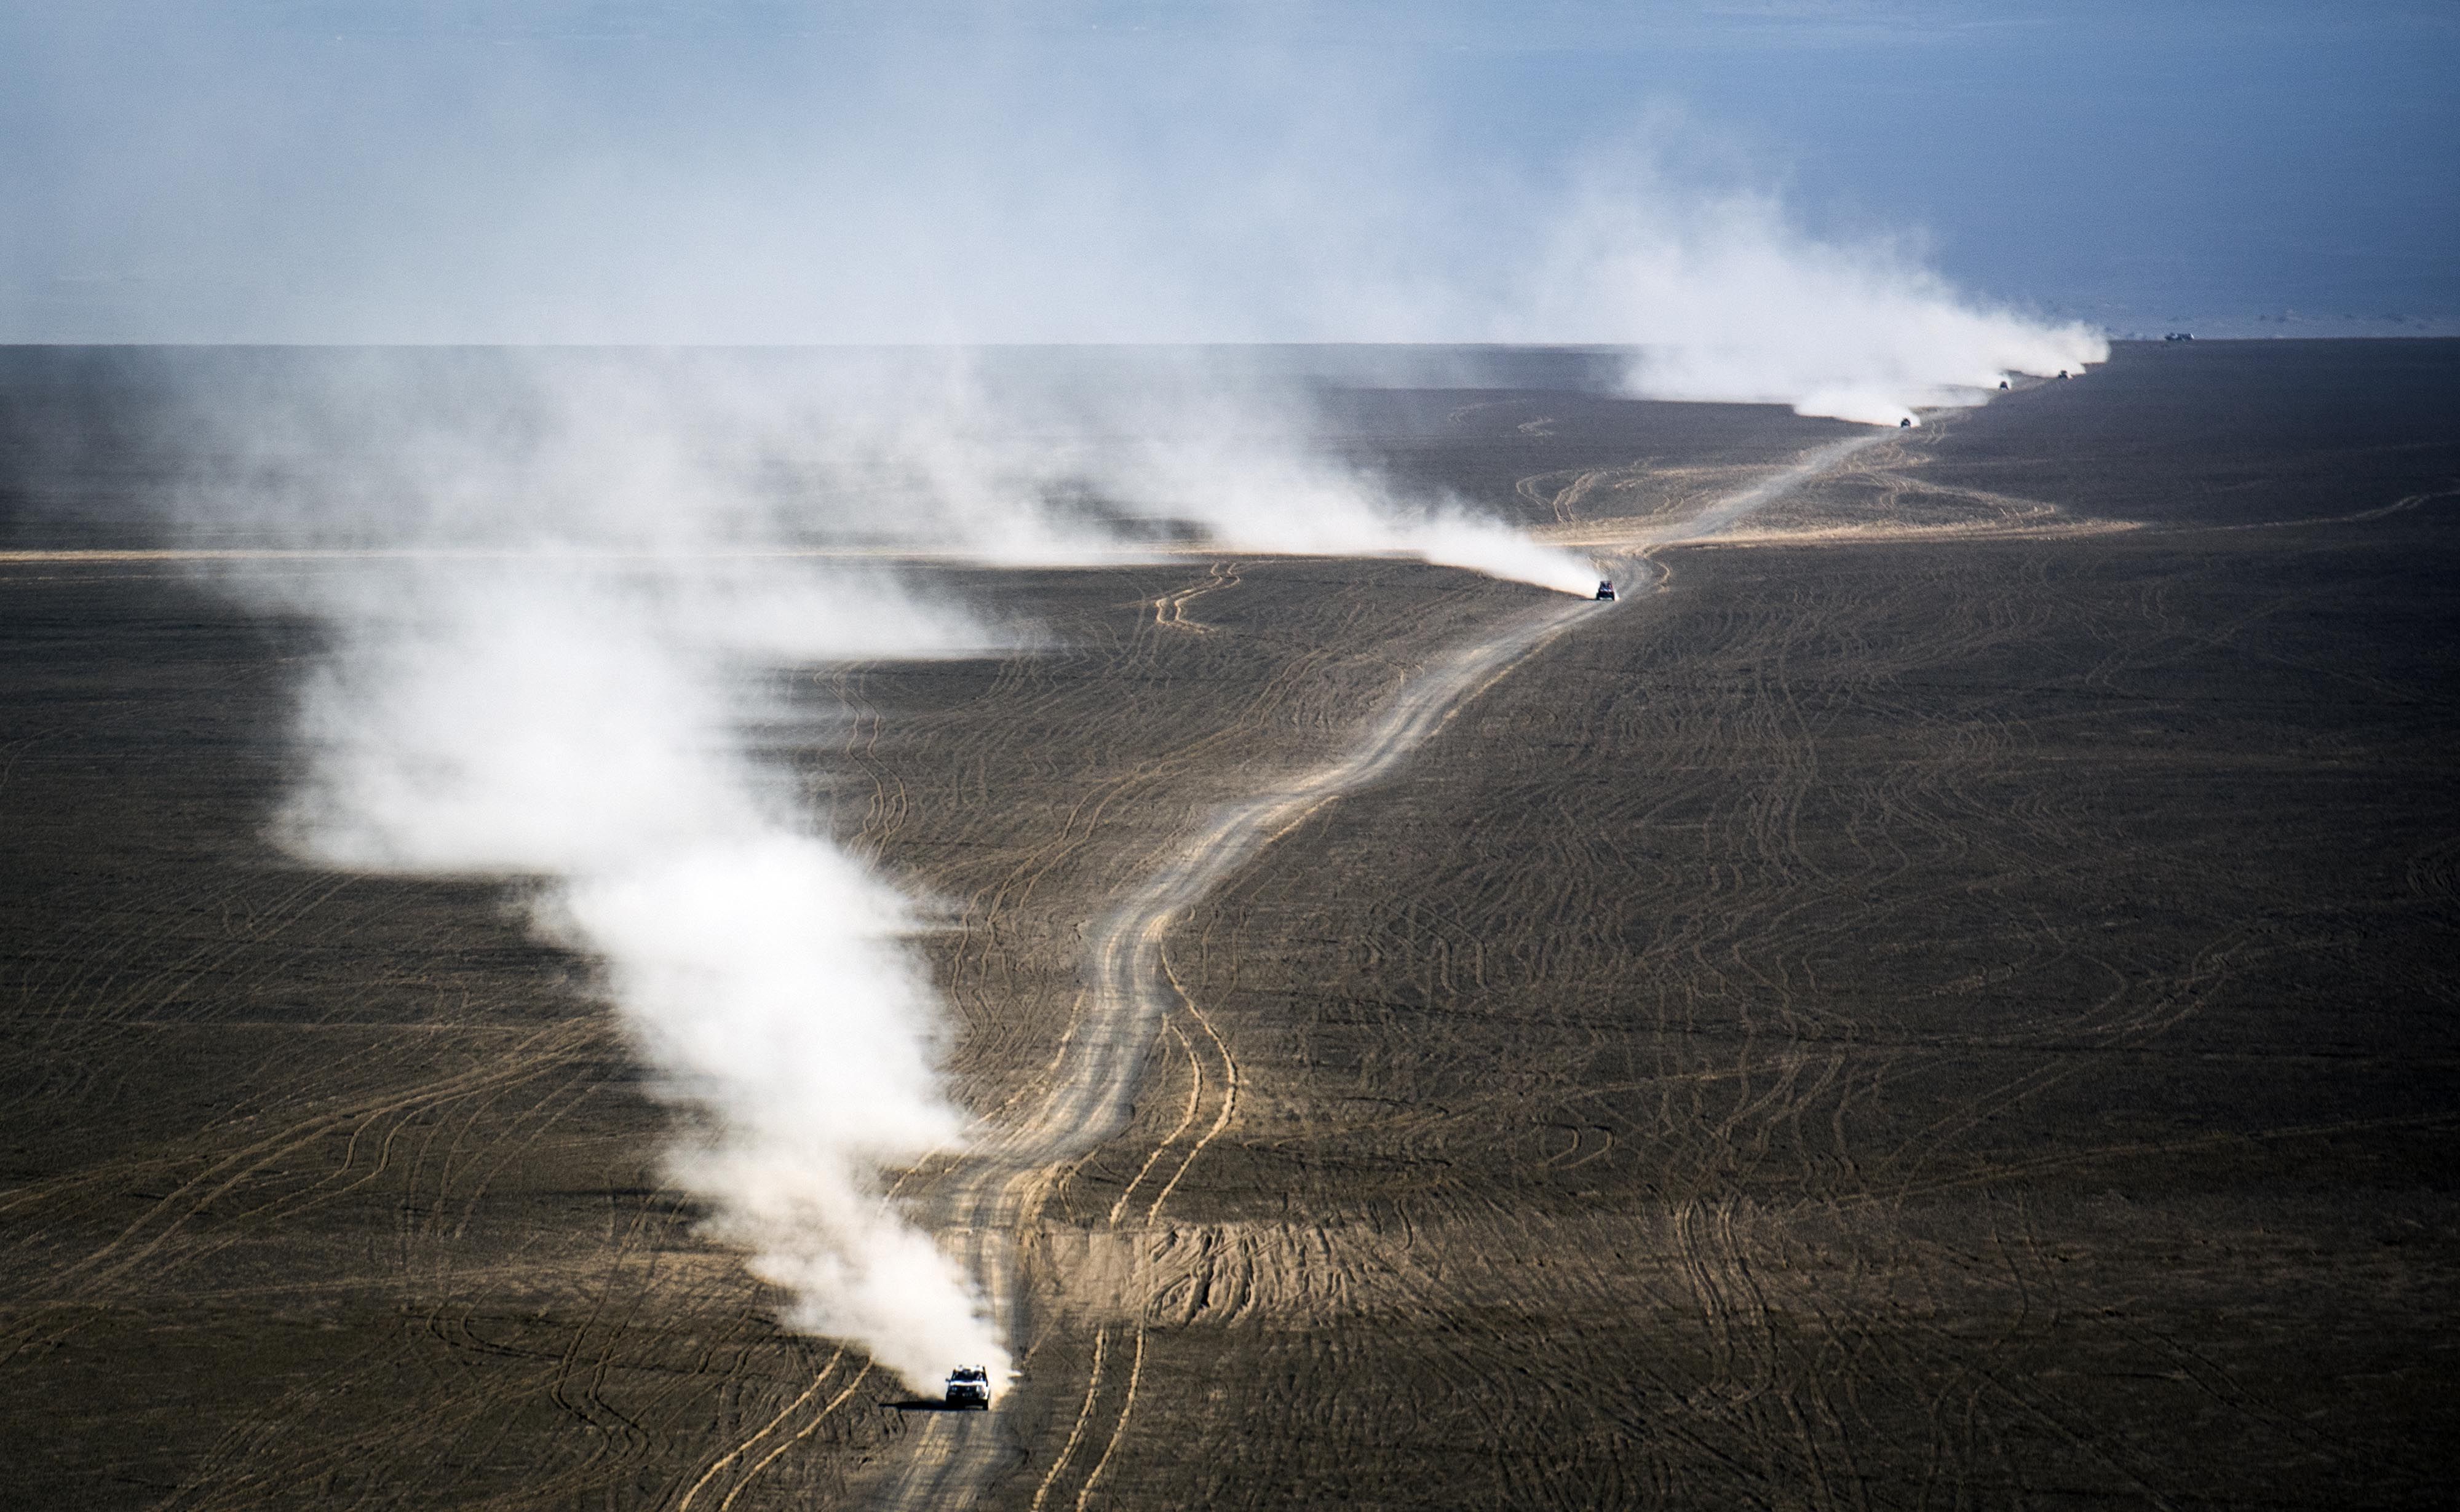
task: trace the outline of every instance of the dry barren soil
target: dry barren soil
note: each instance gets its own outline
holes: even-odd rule
[[[721,1508],[897,1503],[920,1482],[989,1507],[2438,1505],[2460,1385],[2460,343],[2123,346],[2108,368],[1872,444],[1696,541],[1672,526],[1855,430],[1750,408],[1658,406],[1546,390],[1357,394],[1341,412],[1357,447],[1569,541],[1648,555],[1654,591],[1575,620],[1429,726],[1407,759],[1301,816],[1175,914],[1156,951],[1169,982],[1120,1127],[1006,1209],[1022,1380],[969,1428],[965,1475],[917,1482],[913,1466],[954,1429],[828,1340],[796,1338],[657,1171],[662,1113],[579,963],[525,940],[511,886],[313,873],[265,844],[309,628],[243,617],[171,563],[41,556],[89,541],[19,483],[14,561],[0,564],[0,1431],[13,1504],[123,1508],[320,1504]],[[946,584],[1044,627],[1036,656],[786,673],[816,720],[774,742],[843,836],[947,911],[925,948],[958,1019],[951,1072],[991,1123],[1027,1118],[1101,986],[1087,962],[1107,920],[1243,802],[1342,761],[1416,677],[1546,602],[1535,591],[1409,564],[1202,557],[1110,571],[945,574]],[[149,486],[102,460],[37,481],[98,519]],[[903,1177],[921,1211],[966,1180],[961,1162]],[[15,368],[16,414],[60,399]]]

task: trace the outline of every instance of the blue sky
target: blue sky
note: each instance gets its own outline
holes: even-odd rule
[[[325,0],[68,6],[0,3],[0,341],[616,341],[1477,339],[1516,330],[1503,318],[1567,204],[1627,194],[1645,219],[1674,220],[1717,194],[1774,195],[1808,233],[1928,263],[1976,296],[2121,331],[2378,335],[2460,327],[2460,6],[1762,4],[958,4],[862,7],[774,3],[338,4]]]

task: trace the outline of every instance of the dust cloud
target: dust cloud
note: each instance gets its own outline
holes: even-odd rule
[[[738,730],[759,703],[746,662],[789,650],[764,632],[791,620],[802,657],[927,648],[921,619],[895,639],[877,632],[915,607],[893,590],[819,574],[770,578],[749,596],[665,561],[649,576],[574,565],[423,562],[324,572],[283,597],[310,604],[332,628],[333,648],[304,692],[300,720],[308,766],[281,826],[304,857],[351,869],[539,878],[528,906],[538,934],[601,963],[604,991],[668,1102],[684,1113],[668,1177],[708,1205],[711,1232],[745,1250],[753,1272],[788,1292],[792,1325],[854,1341],[911,1383],[924,1383],[954,1359],[1004,1358],[968,1282],[882,1200],[876,1173],[960,1144],[965,1121],[938,1085],[939,1017],[926,974],[905,943],[918,925],[897,891],[809,828],[777,779],[754,766]]]
[[[182,524],[194,538],[332,551],[331,559],[220,567],[224,588],[260,607],[316,619],[327,649],[299,695],[302,767],[277,830],[302,858],[341,869],[523,878],[534,932],[596,962],[604,993],[678,1119],[668,1177],[706,1205],[709,1229],[783,1293],[790,1326],[848,1340],[918,1387],[957,1362],[1007,1358],[971,1281],[883,1197],[879,1172],[963,1144],[966,1120],[941,1089],[942,1013],[911,941],[920,922],[900,892],[815,829],[784,776],[756,760],[749,731],[793,717],[774,692],[774,668],[862,657],[940,655],[996,642],[995,633],[884,575],[774,554],[778,536],[700,437],[643,422],[655,391],[630,390],[604,363],[545,378],[526,365],[435,359],[320,360],[305,394],[259,374],[194,403]]]
[[[180,387],[162,431],[180,436],[177,528],[186,542],[241,551],[205,568],[242,600],[323,626],[324,650],[298,696],[301,765],[276,832],[303,860],[350,870],[520,879],[534,933],[584,957],[678,1122],[668,1177],[706,1205],[708,1228],[782,1292],[789,1326],[850,1341],[918,1388],[959,1361],[1005,1367],[1007,1356],[972,1281],[881,1192],[880,1171],[964,1147],[968,1123],[942,1083],[944,1013],[911,939],[921,926],[910,900],[823,833],[754,739],[809,719],[775,693],[780,671],[854,660],[944,656],[1016,644],[1021,627],[989,625],[876,558],[900,553],[1008,562],[1115,561],[1190,535],[1247,552],[1401,553],[1580,589],[1587,564],[1447,504],[1417,508],[1363,474],[1307,454],[1260,406],[1222,413],[1195,439],[1084,392],[1002,397],[955,358],[795,360],[771,355],[366,351],[226,355]],[[250,561],[248,549],[320,555]]]
[[[1595,577],[1585,557],[1540,544],[1456,498],[1415,494],[1375,470],[1317,444],[1311,388],[1322,379],[1296,360],[1277,366],[1219,349],[986,352],[960,349],[763,359],[752,383],[740,367],[710,359],[689,388],[702,433],[734,432],[738,452],[800,491],[787,527],[799,536],[1017,564],[1120,561],[1179,544],[1238,553],[1406,556],[1573,594],[1588,591]]]
[[[1626,371],[1626,390],[1644,399],[1782,403],[1801,413],[1886,426],[1919,422],[1919,410],[1983,405],[2007,377],[2082,368],[2109,358],[2107,338],[2080,324],[2048,322],[1975,299],[1955,288],[1894,239],[1820,239],[1802,230],[1771,192],[1686,185],[1643,166],[1612,183],[1590,185],[1554,223],[1544,257],[1528,281],[1528,304],[1509,316],[1508,328],[1531,337],[1609,343],[1633,348]]]

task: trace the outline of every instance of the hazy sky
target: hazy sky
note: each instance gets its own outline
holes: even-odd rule
[[[1680,217],[1698,192],[1772,192],[1812,233],[1859,242],[1889,236],[1977,295],[2126,331],[2385,333],[2460,326],[2460,5],[1748,4],[1183,2],[1068,0],[860,6],[738,0],[482,4],[302,0],[68,5],[0,0],[0,341],[711,341],[1484,339],[1579,332],[1522,321],[1531,247],[1559,233],[1568,207],[1626,197],[1641,217]]]

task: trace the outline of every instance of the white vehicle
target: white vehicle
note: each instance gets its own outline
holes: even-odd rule
[[[990,1402],[990,1386],[986,1369],[980,1367],[959,1367],[949,1374],[944,1392],[944,1402],[947,1407],[960,1409],[976,1408],[987,1410]]]

